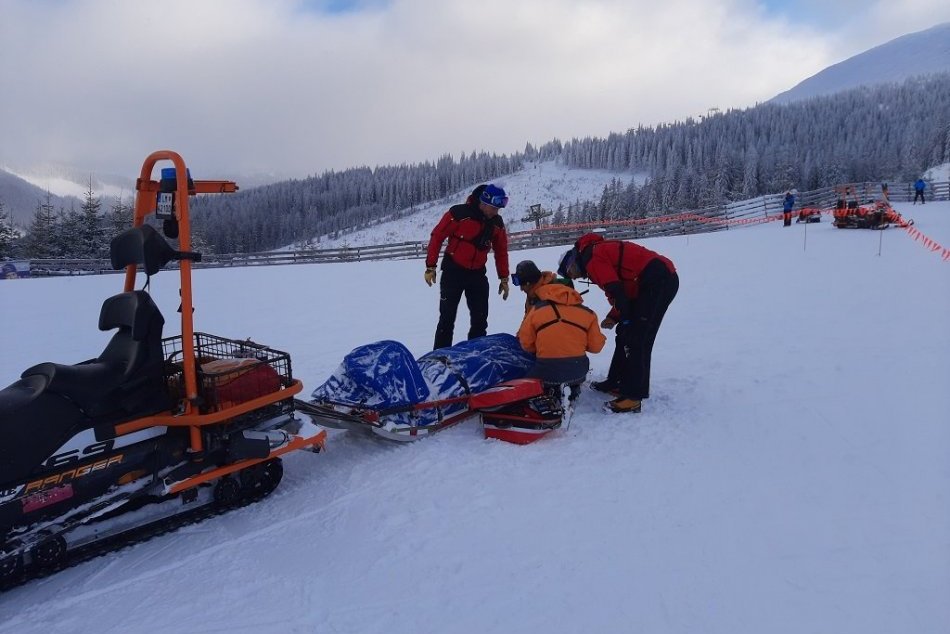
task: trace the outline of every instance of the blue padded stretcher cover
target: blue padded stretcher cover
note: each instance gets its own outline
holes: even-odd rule
[[[405,346],[398,342],[387,340],[360,346],[347,355],[339,367],[327,381],[312,392],[311,396],[314,400],[381,410],[440,400],[479,392],[505,381],[524,377],[533,364],[534,356],[523,351],[516,337],[505,332],[462,342],[453,346],[432,351],[415,360]],[[427,425],[438,421],[439,413],[433,408],[420,408],[417,412],[394,415],[393,423],[400,424]],[[465,409],[466,405],[462,403],[442,408],[442,416],[448,416]]]

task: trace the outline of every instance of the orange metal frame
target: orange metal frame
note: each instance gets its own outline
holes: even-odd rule
[[[236,472],[253,465],[261,463],[289,452],[316,445],[323,448],[327,433],[322,430],[316,435],[309,438],[296,438],[286,445],[273,451],[265,458],[247,460],[231,464],[208,471],[171,485],[167,490],[167,494],[175,494],[232,473]]]
[[[221,411],[204,414],[198,412],[197,368],[194,347],[193,309],[191,275],[192,269],[191,260],[180,260],[181,328],[185,395],[182,414],[152,416],[117,425],[115,431],[118,436],[156,425],[189,426],[190,449],[197,454],[203,450],[200,427],[215,424],[275,402],[290,398],[302,390],[302,383],[296,379],[286,388]],[[187,252],[191,250],[189,195],[207,193],[229,193],[239,190],[234,181],[193,180],[189,191],[188,174],[184,160],[179,154],[168,150],[160,150],[149,155],[144,162],[136,186],[133,227],[143,226],[147,217],[156,211],[159,183],[150,177],[158,161],[172,161],[176,171],[176,185],[174,207],[179,229],[180,251]],[[134,264],[126,267],[124,288],[126,292],[133,291],[137,272]]]

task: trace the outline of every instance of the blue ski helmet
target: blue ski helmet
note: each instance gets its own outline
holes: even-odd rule
[[[484,203],[497,208],[505,208],[508,202],[508,197],[504,189],[493,184],[488,184],[481,193],[479,198],[480,202]]]

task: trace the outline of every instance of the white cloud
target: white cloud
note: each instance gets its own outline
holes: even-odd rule
[[[441,153],[480,150],[509,152],[556,138],[597,135],[699,115],[711,107],[745,107],[769,98],[835,62],[901,34],[950,18],[950,10],[928,0],[878,3],[855,13],[846,30],[863,36],[842,40],[843,25],[830,25],[827,30],[764,13],[753,0],[670,0],[661,4],[645,0],[398,0],[347,13],[321,14],[290,0],[171,0],[160,3],[82,0],[50,2],[0,0],[1,162],[64,161],[106,171],[134,174],[145,155],[157,148],[175,149],[206,178],[253,171],[300,175],[344,167],[436,159]]]

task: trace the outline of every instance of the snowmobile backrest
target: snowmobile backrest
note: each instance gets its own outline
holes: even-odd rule
[[[120,328],[128,329],[133,341],[143,341],[148,337],[150,325],[156,313],[163,323],[159,309],[146,291],[131,291],[112,296],[104,302],[100,312],[99,329],[105,331]]]
[[[113,269],[120,270],[131,264],[143,264],[146,275],[152,275],[158,272],[170,261],[174,259],[179,255],[157,231],[149,225],[143,225],[122,232],[113,239],[110,244],[110,255]]]
[[[163,354],[162,345],[162,332],[164,320],[159,310],[147,292],[143,291],[131,291],[112,296],[104,302],[100,315],[99,328],[103,330],[118,329],[96,361],[119,368],[125,378],[144,371],[148,373],[161,371]]]

